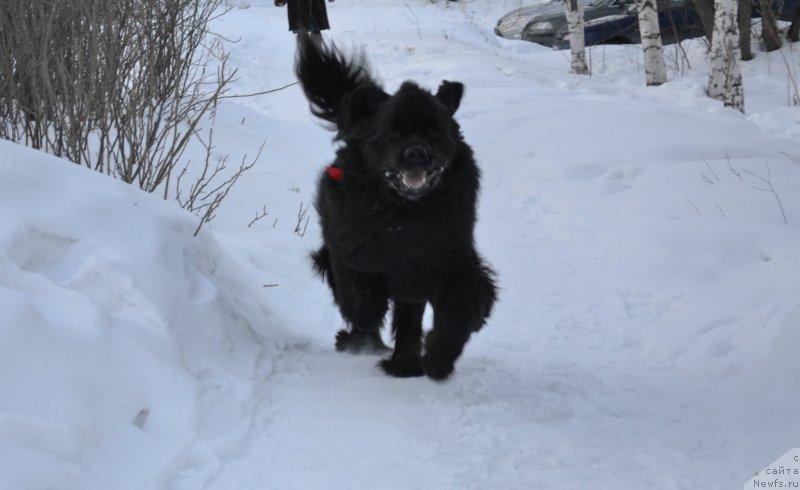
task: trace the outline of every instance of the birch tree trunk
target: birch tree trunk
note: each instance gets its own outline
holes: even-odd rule
[[[753,57],[751,46],[751,27],[752,5],[754,0],[738,0],[738,23],[740,41],[741,59],[746,61],[754,58]],[[713,0],[691,0],[694,6],[703,27],[706,38],[710,45],[713,36],[714,18],[714,4]]]
[[[724,105],[744,112],[744,99],[742,78],[740,68],[740,52],[738,44],[739,38],[738,32],[737,17],[738,4],[737,0],[715,0],[714,5],[715,12],[714,29],[709,56],[709,72],[708,95],[713,98],[723,101]]]
[[[666,82],[666,71],[662,48],[662,43],[657,10],[656,5],[656,0],[638,0],[637,2],[640,33],[642,45],[647,86],[655,86],[660,85]]]
[[[584,8],[581,0],[564,0],[568,27],[571,52],[571,72],[578,74],[588,74],[589,71],[586,59],[584,33]]]

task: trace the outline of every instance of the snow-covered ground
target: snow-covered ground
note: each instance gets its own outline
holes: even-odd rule
[[[8,142],[0,141],[0,470],[0,489],[520,489],[735,489],[800,440],[800,108],[791,104],[800,57],[796,46],[758,57],[744,66],[747,114],[743,115],[706,98],[703,50],[699,40],[668,48],[670,83],[645,89],[638,46],[592,47],[592,78],[570,75],[567,53],[493,36],[495,19],[520,1],[341,0],[329,5],[333,39],[347,50],[363,49],[390,91],[410,77],[431,88],[444,79],[463,81],[468,89],[457,116],[484,172],[477,245],[499,273],[502,298],[486,328],[472,338],[449,381],[388,378],[375,367],[377,357],[341,355],[333,350],[333,335],[342,325],[327,288],[311,275],[306,254],[320,241],[313,211],[304,237],[295,232],[298,210],[312,201],[317,172],[333,157],[332,135],[312,120],[298,87],[258,97],[226,99],[217,114],[216,150],[236,160],[267,142],[258,165],[241,179],[211,225],[192,238],[197,218],[124,184]],[[286,30],[286,11],[265,0],[241,0],[213,28],[226,38],[240,76],[232,91],[244,95],[292,83],[293,38]],[[270,215],[247,226],[263,206]]]

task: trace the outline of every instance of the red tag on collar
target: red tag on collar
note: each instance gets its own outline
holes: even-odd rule
[[[334,166],[329,166],[326,170],[327,174],[329,175],[331,179],[338,182],[342,179],[343,173],[342,169],[338,167]]]

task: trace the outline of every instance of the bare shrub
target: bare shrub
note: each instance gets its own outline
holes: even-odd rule
[[[136,185],[148,192],[158,191],[169,197],[172,176],[191,140],[197,136],[201,122],[208,120],[235,75],[221,41],[208,33],[208,23],[226,10],[220,7],[223,0],[0,0],[0,136],[45,151]],[[188,187],[209,188],[200,181]],[[199,179],[210,176],[204,171]]]
[[[200,174],[192,179],[190,185],[183,185],[183,180],[189,172],[190,163],[187,163],[177,177],[176,198],[181,207],[192,212],[201,218],[194,235],[198,234],[203,224],[211,221],[215,216],[216,211],[233,186],[244,173],[255,165],[263,149],[265,142],[263,142],[255,157],[248,162],[246,154],[232,173],[226,173],[229,155],[214,158],[214,132],[213,126],[208,130],[206,138],[198,137],[198,139],[205,149],[205,156],[199,169]],[[212,123],[215,117],[215,112],[212,112]]]

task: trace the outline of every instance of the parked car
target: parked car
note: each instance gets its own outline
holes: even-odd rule
[[[569,48],[568,30],[563,0],[552,0],[539,5],[519,8],[501,17],[495,29],[497,35],[512,39],[521,39],[561,49]],[[638,18],[635,1],[631,0],[584,0],[585,43],[587,46],[600,44],[629,44],[641,42],[638,24]],[[658,0],[659,21],[663,43],[668,44],[678,42],[684,39],[702,36],[704,32],[699,18],[690,0]]]
[[[568,32],[563,0],[552,0],[538,5],[523,7],[510,12],[499,19],[495,29],[496,34],[509,39],[522,39],[561,49],[569,48]],[[634,0],[582,0],[584,4],[585,28],[585,45],[640,43],[637,12]],[[663,43],[667,44],[703,35],[702,25],[694,8],[691,0],[658,0],[659,20]],[[800,34],[800,0],[772,0],[777,19],[791,23],[787,33],[790,40],[797,41]],[[760,17],[760,3],[754,0],[753,9],[753,18]]]

